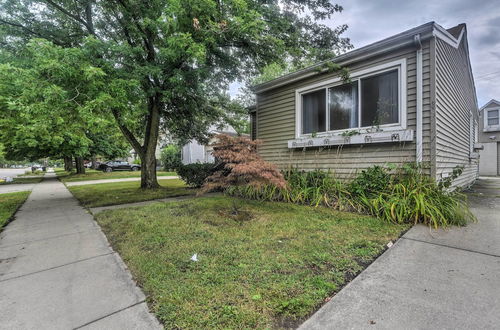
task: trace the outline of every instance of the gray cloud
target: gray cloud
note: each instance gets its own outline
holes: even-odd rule
[[[493,98],[500,99],[500,84],[495,82],[500,81],[500,74],[494,75],[487,75],[493,72],[500,71],[500,51],[496,51],[494,47],[500,48],[500,9],[498,0],[421,0],[417,1],[385,0],[370,1],[354,0],[338,0],[338,3],[344,7],[344,11],[327,22],[331,27],[341,24],[348,24],[349,28],[345,35],[350,38],[353,45],[357,48],[430,21],[434,21],[446,28],[462,23],[467,24],[469,46],[472,65],[475,77],[484,77],[476,79],[476,87],[480,106]]]

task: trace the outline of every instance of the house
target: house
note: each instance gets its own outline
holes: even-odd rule
[[[212,136],[207,144],[202,144],[195,140],[192,140],[188,143],[183,146],[181,150],[181,160],[184,165],[188,164],[197,163],[214,163],[214,158],[212,155],[212,148],[210,145],[214,142],[217,135],[220,134],[225,134],[234,136],[238,134],[234,128],[228,125],[221,128],[217,128],[216,126],[211,126],[209,133]]]
[[[495,176],[500,175],[500,102],[496,100],[491,100],[482,107],[479,111],[479,123],[478,142],[483,146],[483,150],[480,151],[480,156],[479,173],[482,175]]]
[[[478,116],[477,100],[469,56],[466,25],[462,24],[446,29],[433,21],[369,45],[338,56],[331,61],[350,71],[350,82],[343,80],[327,61],[255,86],[253,90],[256,95],[256,107],[250,111],[252,138],[261,139],[264,144],[258,148],[261,156],[283,168],[293,166],[303,170],[330,169],[337,177],[349,179],[359,171],[371,166],[389,163],[399,164],[413,162],[421,163],[425,173],[437,179],[448,177],[456,166],[463,167],[463,173],[453,184],[463,186],[470,185],[478,177],[478,155],[474,147]]]

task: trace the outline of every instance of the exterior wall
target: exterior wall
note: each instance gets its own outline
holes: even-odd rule
[[[210,145],[215,142],[215,138],[213,137],[209,140],[207,145],[200,144],[198,141],[194,140],[191,141],[182,147],[181,156],[181,160],[184,165],[195,163],[214,163],[214,158],[212,154],[213,149]],[[213,125],[210,129],[211,133],[215,135],[220,134],[227,134],[232,135],[236,134],[236,130],[230,126],[226,126],[220,131],[216,131],[217,127]]]
[[[197,163],[204,163],[205,161],[205,146],[200,144],[195,140],[193,140],[183,146],[182,151],[182,158],[182,163],[186,165],[188,164]]]
[[[487,143],[482,143],[484,149],[480,151],[479,174],[487,176],[494,176],[499,175],[498,168],[498,159],[500,155],[498,155],[498,151],[500,143],[498,142],[489,142]]]
[[[387,163],[401,164],[408,162],[416,162],[416,145],[415,141],[403,143],[385,143],[361,145],[346,145],[338,147],[310,148],[305,150],[299,149],[288,149],[287,141],[295,138],[296,117],[295,96],[295,90],[308,85],[324,81],[332,78],[336,75],[329,73],[315,76],[274,89],[257,94],[257,138],[263,140],[263,144],[258,151],[265,160],[275,163],[282,169],[292,166],[303,170],[324,169],[332,170],[338,177],[348,179],[361,170],[374,165],[383,165]],[[352,70],[364,69],[377,65],[405,58],[407,67],[407,85],[402,88],[407,97],[407,129],[416,130],[416,47],[410,47],[348,67]],[[423,42],[423,161],[429,163],[431,159],[431,74],[430,42]]]
[[[482,143],[486,143],[490,142],[499,141],[500,143],[500,130],[496,131],[490,131],[484,132],[484,119],[485,115],[489,109],[498,109],[500,106],[500,104],[490,104],[490,105],[486,107],[480,111],[479,124],[479,142]]]
[[[435,120],[436,130],[435,149],[436,179],[440,179],[448,176],[456,166],[463,166],[464,170],[461,176],[454,182],[454,186],[466,186],[472,184],[478,175],[478,161],[473,156],[474,132],[471,128],[472,120],[477,121],[477,105],[475,101],[475,91],[471,74],[469,72],[469,60],[467,52],[467,40],[464,34],[461,44],[455,48],[438,38],[436,39],[435,74],[435,110],[436,116]]]
[[[499,108],[500,104],[493,103],[481,110],[479,117],[479,123],[478,142],[485,148],[480,151],[479,170],[479,174],[482,175],[493,176],[500,175],[500,156],[499,152],[500,144],[500,131],[490,131],[484,132],[484,118],[488,110],[491,109]]]

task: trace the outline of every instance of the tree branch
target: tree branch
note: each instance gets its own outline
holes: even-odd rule
[[[62,13],[80,23],[84,25],[90,34],[95,35],[95,31],[93,29],[93,24],[86,21],[79,16],[73,14],[64,8],[53,1],[51,0],[46,0],[47,3],[58,10]],[[91,5],[89,1],[86,8],[86,14],[87,12],[87,8],[91,6]],[[91,15],[91,11],[90,9],[90,13]]]
[[[111,109],[112,113],[121,131],[137,153],[142,157],[144,153],[144,149],[138,141],[133,134],[123,123],[121,119],[120,113],[115,109]]]

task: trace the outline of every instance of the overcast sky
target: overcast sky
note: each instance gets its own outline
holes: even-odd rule
[[[466,22],[471,60],[478,98],[478,102],[480,107],[493,98],[500,100],[500,0],[423,0],[415,1],[393,0],[375,0],[371,1],[353,0],[343,0],[337,2],[345,8],[343,12],[332,18],[328,25],[348,24],[349,28],[345,34],[351,41],[355,49],[433,20],[445,28],[449,28]]]
[[[478,98],[478,102],[480,107],[493,98],[500,100],[500,0],[403,0],[345,0],[337,1],[333,0],[344,7],[343,12],[333,17],[327,24],[332,27],[342,24],[348,24],[349,28],[343,36],[349,37],[354,47],[358,48],[433,20],[445,28],[449,28],[462,23],[467,23],[469,47]],[[238,85],[232,85],[231,94],[235,93]]]

